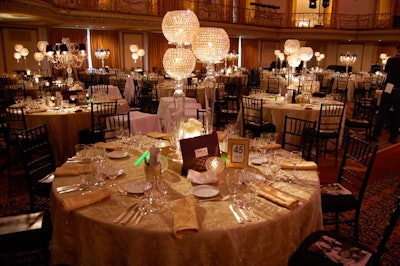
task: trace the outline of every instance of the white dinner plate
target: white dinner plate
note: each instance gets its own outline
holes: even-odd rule
[[[143,183],[146,181],[135,181],[137,182],[133,182],[126,184],[125,189],[128,193],[136,194],[140,194],[144,192],[143,189]]]
[[[262,162],[267,162],[258,156],[253,156],[255,157],[250,157],[250,162],[255,165],[262,165]]]
[[[198,185],[200,186],[195,186],[192,190],[192,194],[197,197],[204,198],[214,197],[215,196],[219,194],[219,189],[216,187],[209,185]]]
[[[101,169],[101,173],[107,176],[108,177],[113,175],[116,174],[116,176],[119,176],[124,173],[123,169],[119,168],[119,169],[112,166],[105,166]]]
[[[128,156],[128,152],[126,151],[113,151],[109,153],[108,152],[108,157],[114,159],[124,158],[124,157]]]

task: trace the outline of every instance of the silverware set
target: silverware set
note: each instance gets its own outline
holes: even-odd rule
[[[228,206],[229,209],[232,213],[239,224],[243,224],[245,222],[250,222],[254,221],[251,219],[259,220],[260,218],[256,215],[252,209],[246,202],[239,200],[235,204],[229,203]]]
[[[72,192],[77,190],[81,190],[82,188],[81,184],[73,184],[71,185],[64,186],[58,187],[57,186],[56,191],[60,194]]]
[[[147,213],[143,205],[138,203],[135,203],[132,205],[126,210],[116,218],[113,221],[113,223],[118,223],[124,225],[128,224],[131,221],[133,221],[133,225],[138,225],[143,216],[147,214]]]

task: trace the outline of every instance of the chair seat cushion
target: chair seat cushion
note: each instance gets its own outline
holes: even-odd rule
[[[367,127],[371,124],[370,123],[368,120],[364,119],[347,119],[345,120],[345,124],[346,126],[355,127]]]
[[[326,129],[321,129],[315,133],[319,135],[317,136],[320,138],[334,138],[338,136],[338,132],[334,130]]]
[[[302,243],[295,253],[290,259],[289,264],[291,266],[299,265],[303,266],[310,265],[308,266],[321,265],[327,266],[336,265],[351,265],[346,263],[348,260],[356,257],[360,260],[368,261],[373,253],[369,248],[356,242],[352,239],[341,236],[338,236],[331,232],[327,231],[318,231],[309,235]]]

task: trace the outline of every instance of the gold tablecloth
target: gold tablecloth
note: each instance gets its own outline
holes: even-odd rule
[[[111,221],[118,216],[135,202],[140,200],[136,195],[123,196],[116,194],[100,202],[68,213],[63,211],[61,204],[63,198],[70,197],[79,192],[60,194],[56,193],[56,187],[79,182],[78,177],[56,177],[53,183],[53,192],[51,196],[51,211],[54,230],[52,242],[51,264],[88,265],[282,265],[287,265],[288,260],[304,238],[314,231],[322,228],[322,217],[319,187],[319,179],[316,171],[301,171],[303,178],[314,186],[305,186],[280,182],[276,182],[273,186],[300,199],[300,204],[292,210],[281,207],[263,198],[259,198],[261,204],[254,209],[260,219],[242,225],[236,222],[225,201],[196,202],[196,210],[199,227],[197,232],[185,234],[181,240],[173,236],[173,215],[172,208],[160,214],[147,214],[137,226],[115,224]],[[169,160],[169,169],[161,176],[170,186],[169,194],[171,201],[191,195],[192,184],[179,174],[180,170],[179,165]],[[142,152],[131,151],[129,157],[115,160],[107,159],[107,164],[124,169],[124,174],[116,179],[121,184],[144,179],[143,164],[134,167],[134,162]],[[218,187],[222,195],[228,194],[225,179],[225,172],[218,175],[219,181],[213,185]]]

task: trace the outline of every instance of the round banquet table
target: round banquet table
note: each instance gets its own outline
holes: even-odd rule
[[[266,93],[250,95],[250,97],[261,98],[263,99],[263,121],[268,121],[272,123],[276,126],[276,131],[278,134],[278,143],[280,143],[283,131],[284,121],[286,115],[292,117],[313,121],[318,121],[319,116],[320,112],[320,103],[340,104],[344,104],[342,102],[331,100],[324,98],[312,97],[312,104],[308,104],[296,103],[297,104],[288,103],[282,104],[284,103],[275,100],[275,95],[266,94]],[[243,129],[242,110],[240,110],[238,116],[237,121],[237,125],[240,132],[242,134]],[[344,120],[343,118],[342,124],[341,133],[343,133],[344,127],[343,128]]]
[[[195,201],[195,208],[200,230],[184,234],[182,239],[176,238],[173,233],[174,221],[173,207],[161,213],[145,215],[137,226],[132,223],[124,225],[111,222],[134,203],[140,201],[139,194],[129,194],[125,196],[115,193],[103,200],[69,212],[65,211],[62,206],[62,199],[77,196],[80,192],[59,194],[55,191],[57,187],[79,183],[78,176],[58,177],[54,179],[50,204],[53,226],[51,257],[51,264],[86,265],[287,265],[288,260],[307,235],[322,228],[322,217],[318,175],[316,170],[302,171],[302,180],[308,185],[292,184],[284,182],[275,182],[274,187],[283,190],[300,200],[300,204],[291,210],[279,206],[263,198],[259,198],[259,205],[253,208],[259,219],[239,225],[230,211],[226,201]],[[169,193],[170,202],[185,197],[192,197],[191,192],[194,185],[181,175],[179,165],[169,160],[169,169],[163,173],[162,177],[169,186]],[[132,149],[128,157],[120,159],[107,159],[107,164],[123,169],[124,173],[116,179],[121,187],[126,183],[145,179],[143,164],[134,167],[134,163],[143,151]],[[212,185],[219,188],[221,196],[229,193],[224,180],[226,173],[218,174],[218,181]]]
[[[67,108],[61,111],[57,110],[53,110],[50,108],[44,111],[29,113],[25,113],[25,117],[28,128],[39,126],[46,123],[48,130],[49,138],[51,143],[56,165],[60,165],[67,160],[67,158],[75,154],[75,144],[80,143],[79,134],[80,131],[91,128],[91,114],[90,107],[86,108],[81,108],[74,106]],[[129,106],[124,99],[119,99],[117,107],[117,113],[123,113],[129,111]]]

